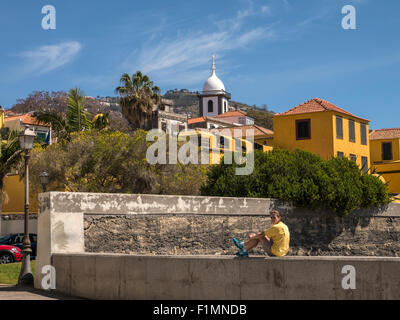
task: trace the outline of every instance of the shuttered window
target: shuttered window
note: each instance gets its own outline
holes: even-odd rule
[[[310,119],[307,119],[303,120],[296,120],[296,139],[298,140],[307,139],[311,139],[311,134]]]
[[[392,154],[392,143],[390,142],[386,143],[382,143],[382,160],[391,160],[393,159]]]
[[[361,144],[363,145],[367,145],[367,136],[366,125],[363,123],[360,124],[361,136]]]
[[[356,162],[357,160],[357,156],[353,154],[350,154],[350,160]]]
[[[349,119],[349,141],[351,142],[355,142],[355,124],[354,120]]]
[[[336,133],[337,139],[343,139],[343,118],[339,116],[337,116],[336,119]]]
[[[339,151],[337,153],[337,157],[341,159],[343,159],[344,155],[344,153]]]
[[[369,168],[368,167],[368,158],[363,156],[362,159],[362,171],[365,173],[367,173]]]

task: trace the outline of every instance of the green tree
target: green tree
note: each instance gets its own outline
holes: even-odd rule
[[[84,92],[78,88],[70,89],[68,96],[67,114],[53,110],[40,110],[35,112],[35,116],[39,122],[50,124],[55,135],[58,139],[70,141],[71,137],[71,133],[88,130],[94,125],[88,118],[88,114],[85,110],[86,105]]]
[[[100,130],[107,128],[110,126],[110,122],[109,118],[110,112],[105,113],[107,114],[98,114],[94,117],[93,122],[93,128]]]
[[[120,94],[120,103],[122,108],[122,112],[134,128],[151,129],[147,120],[151,115],[154,106],[160,103],[161,99],[160,92],[160,88],[154,85],[147,75],[143,75],[139,70],[131,76],[125,72],[120,79],[120,85],[115,90],[116,94]]]
[[[2,198],[4,183],[4,179],[8,173],[10,173],[11,169],[16,166],[21,159],[21,155],[22,151],[19,144],[18,134],[15,130],[9,133],[9,134],[6,140],[3,140],[1,136],[0,137],[0,197],[0,216],[2,211]]]
[[[247,176],[239,176],[235,175],[236,164],[229,165],[221,164],[210,167],[207,174],[207,183],[201,187],[201,194],[207,196],[249,197],[274,198],[292,202],[298,206],[312,209],[325,208],[333,211],[340,215],[345,215],[359,208],[377,206],[388,203],[390,201],[386,185],[373,175],[363,174],[355,163],[347,159],[333,158],[327,161],[312,153],[299,150],[291,151],[280,149],[275,149],[270,152],[255,151],[254,170],[252,174]]]
[[[30,164],[32,193],[40,192],[41,188],[39,176],[42,171],[49,172],[51,189],[56,187],[66,191],[79,192],[125,193],[174,194],[199,194],[200,185],[206,181],[205,169],[199,165],[150,165],[146,159],[146,152],[152,142],[146,141],[147,132],[143,130],[136,130],[131,136],[117,131],[101,130],[91,130],[72,133],[70,142],[62,144],[53,144],[44,149],[38,147],[32,150]]]
[[[78,88],[70,89],[68,96],[67,122],[71,132],[78,132],[87,130],[91,128],[92,124],[90,120],[88,120],[88,114],[85,110],[85,93]]]

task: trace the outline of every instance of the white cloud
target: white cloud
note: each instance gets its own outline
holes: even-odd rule
[[[173,38],[166,38],[162,40],[157,39],[153,39],[147,42],[140,50],[137,54],[131,54],[122,67],[129,72],[134,72],[140,70],[151,75],[157,82],[170,83],[184,83],[189,85],[205,79],[209,71],[210,55],[215,52],[217,59],[217,70],[224,57],[229,51],[239,49],[248,48],[259,41],[272,38],[274,33],[270,26],[255,26],[250,28],[246,25],[245,21],[255,15],[263,13],[269,13],[269,7],[264,6],[256,11],[252,6],[244,10],[238,11],[234,17],[220,20],[213,26],[213,30],[188,31]]]
[[[24,71],[30,73],[44,74],[54,70],[63,66],[67,64],[74,59],[81,49],[82,45],[76,41],[69,42],[65,42],[55,45],[46,45],[42,46],[30,51],[26,51],[17,55],[22,58],[26,61],[26,65],[24,67]]]

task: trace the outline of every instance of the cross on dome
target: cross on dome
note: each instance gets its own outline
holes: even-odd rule
[[[213,53],[212,58],[212,68],[211,66],[212,75],[215,74],[215,69],[216,71],[215,64],[215,56]]]
[[[215,63],[215,56],[213,53],[212,57],[211,74],[211,75],[206,82],[203,87],[203,92],[208,92],[212,93],[225,92],[225,87],[223,83],[216,75],[215,70],[216,70]]]

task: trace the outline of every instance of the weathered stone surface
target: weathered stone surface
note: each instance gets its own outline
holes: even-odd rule
[[[232,254],[237,251],[232,242],[233,236],[244,240],[250,232],[257,232],[267,229],[270,225],[270,218],[266,216],[217,216],[183,215],[164,216],[158,215],[148,215],[134,216],[130,215],[108,216],[97,216],[85,215],[85,252],[105,252],[147,254],[183,255],[190,254],[206,254],[225,255]],[[291,233],[291,249],[288,255],[341,255],[348,256],[352,255],[369,256],[400,256],[400,216],[392,218],[375,216],[369,217],[340,217],[325,215],[310,217],[304,217],[293,214],[284,217],[284,221],[288,226]],[[256,249],[253,254],[263,254],[262,249]]]

